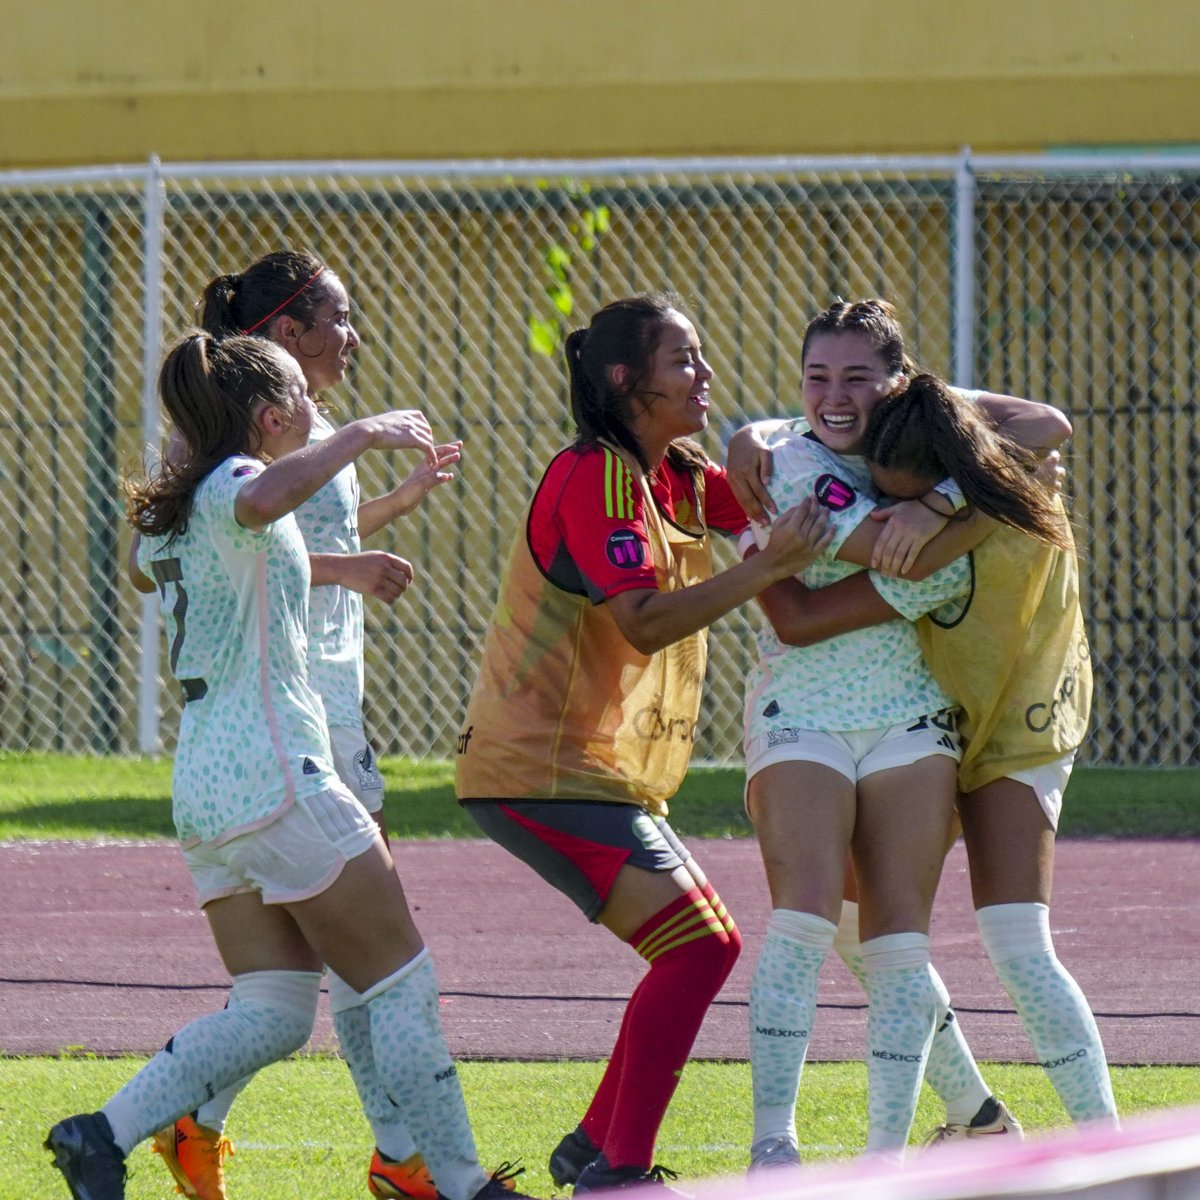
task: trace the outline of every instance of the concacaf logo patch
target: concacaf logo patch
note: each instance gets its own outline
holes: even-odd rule
[[[822,474],[815,483],[814,493],[819,502],[825,507],[836,512],[844,511],[856,500],[856,493],[853,487],[843,480],[831,474]]]
[[[633,530],[616,530],[607,539],[605,549],[608,560],[613,565],[620,568],[636,568],[644,563],[644,544]]]

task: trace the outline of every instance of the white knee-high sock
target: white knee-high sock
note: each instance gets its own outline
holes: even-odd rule
[[[239,1000],[236,1004],[196,1020],[181,1029],[102,1109],[109,1121],[117,1144],[127,1155],[140,1141],[194,1110],[228,1086],[302,1047],[312,1033],[321,976],[314,972],[263,971],[238,975]]]
[[[1073,1121],[1104,1121],[1117,1125],[1117,1114],[1105,1055],[1096,1023],[1085,996],[1055,954],[1049,923],[1048,906],[1034,903],[987,906],[975,913],[984,945],[1000,980],[1016,1008],[1035,1053]]]
[[[224,1131],[228,1115],[236,1099],[254,1077],[253,1072],[223,1090],[212,1100],[200,1105],[193,1113],[198,1124],[220,1132]]]
[[[378,1077],[434,1177],[439,1194],[450,1200],[469,1200],[490,1180],[480,1165],[456,1069],[445,1042],[438,1012],[438,988],[429,951],[423,950],[397,972],[363,992],[370,1019],[370,1035]]]
[[[867,1150],[900,1160],[906,1145],[916,1109],[925,1066],[940,1010],[949,998],[938,991],[930,969],[929,939],[926,935],[908,932],[874,938],[862,944],[869,1003],[867,1051],[869,1124]]]
[[[243,1077],[227,1087],[195,1110],[195,1118],[197,1123],[223,1133],[228,1116],[237,1097],[255,1076],[251,1074]],[[227,1008],[239,1002],[245,996],[245,987],[239,988],[239,980],[244,977],[235,977],[226,1004]],[[263,990],[260,984],[260,995]]]
[[[948,1004],[939,1010],[937,1026],[926,1066],[925,1080],[945,1105],[947,1123],[967,1125],[992,1094],[981,1074],[952,1008]],[[865,990],[866,974],[863,963],[858,922],[859,905],[855,902],[844,901],[834,944],[835,951]],[[935,969],[930,965],[936,991],[945,992],[945,987]]]
[[[382,1085],[376,1069],[370,1029],[370,1017],[364,998],[331,970],[327,976],[331,1014],[342,1054],[346,1062],[374,1137],[376,1147],[388,1158],[398,1162],[407,1159],[416,1151],[416,1144],[400,1117],[399,1112]]]
[[[952,1007],[948,1003],[939,1011],[937,1024],[926,1064],[925,1080],[944,1105],[947,1124],[969,1124],[992,1094],[978,1067]],[[944,983],[934,968],[929,966],[935,988],[949,998]]]
[[[752,979],[749,1000],[750,1043],[754,1108],[754,1143],[768,1136],[784,1136],[796,1142],[795,1109],[799,1084],[815,1016],[819,970],[832,944],[836,926],[817,915],[776,908],[768,921],[767,934]]]

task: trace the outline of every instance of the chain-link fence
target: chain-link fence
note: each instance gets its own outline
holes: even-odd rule
[[[0,299],[7,322],[0,457],[0,745],[13,749],[124,752],[172,745],[175,690],[161,682],[156,613],[124,584],[119,480],[158,439],[154,376],[164,343],[188,325],[205,280],[285,245],[310,248],[348,284],[363,344],[336,400],[345,418],[386,407],[423,407],[441,437],[466,441],[458,480],[373,542],[415,562],[420,582],[394,608],[368,603],[368,723],[382,752],[449,756],[510,536],[542,466],[570,434],[557,348],[563,331],[607,299],[644,287],[671,287],[687,301],[716,372],[712,454],[744,419],[796,409],[800,336],[807,318],[837,296],[884,295],[898,305],[919,362],[960,382],[1050,400],[1068,411],[1077,428],[1069,455],[1099,689],[1086,761],[1136,765],[1193,763],[1197,750],[1197,538],[1191,526],[1199,451],[1196,418],[1200,327],[1196,275],[1200,206],[1200,158],[1023,162],[964,156],[955,159],[573,163],[159,166],[0,175]],[[715,625],[700,756],[736,760],[754,613],[750,608]],[[365,496],[386,488],[411,464],[376,455],[359,463]]]

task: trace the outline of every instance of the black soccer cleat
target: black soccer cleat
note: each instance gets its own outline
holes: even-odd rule
[[[688,1197],[687,1193],[668,1187],[666,1181],[678,1178],[677,1173],[658,1164],[646,1169],[636,1166],[611,1167],[604,1154],[600,1153],[581,1173],[575,1185],[574,1194],[579,1195],[589,1192],[628,1188],[653,1187],[661,1194],[679,1197]]]
[[[44,1144],[54,1155],[54,1166],[61,1171],[75,1200],[124,1200],[126,1171],[124,1155],[114,1141],[108,1120],[101,1112],[73,1116],[55,1125],[49,1132]]]
[[[515,1190],[513,1180],[525,1171],[524,1167],[518,1165],[518,1163],[503,1162],[490,1176],[487,1182],[470,1200],[533,1200],[535,1199]],[[439,1192],[439,1200],[444,1199]]]
[[[561,1187],[575,1184],[584,1168],[593,1162],[600,1153],[600,1149],[581,1126],[564,1136],[549,1158],[548,1169],[555,1185]]]

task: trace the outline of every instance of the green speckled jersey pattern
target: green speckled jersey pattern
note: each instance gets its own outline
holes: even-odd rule
[[[364,631],[363,596],[339,585],[326,585],[313,588],[309,597],[308,660],[310,682],[322,698],[330,727],[356,727],[362,724]],[[361,549],[357,526],[360,492],[354,463],[342,469],[294,513],[309,554],[350,554]],[[319,416],[310,435],[313,442],[325,439],[335,432],[333,425]]]
[[[197,489],[187,531],[168,545],[155,538],[142,542],[138,565],[157,582],[166,625],[170,669],[189,697],[182,714],[173,775],[173,816],[184,845],[225,839],[268,820],[298,796],[313,794],[327,787],[334,777],[323,705],[307,679],[307,629],[310,574],[306,546],[291,514],[260,531],[245,530],[235,519],[235,500],[240,487],[265,468],[257,459],[233,457],[218,465]]]
[[[852,632],[806,647],[785,646],[767,624],[758,634],[759,659],[748,676],[745,721],[746,739],[782,734],[788,729],[842,731],[884,728],[952,706],[952,702],[934,681],[923,660],[913,623],[901,619]],[[843,543],[875,506],[875,496],[866,462],[861,457],[836,455],[798,425],[787,427],[773,445],[774,459],[771,494],[781,513],[814,493],[825,497],[835,531],[829,548],[800,577],[810,587],[824,587],[863,568],[835,558]],[[967,567],[959,566],[965,586]]]

